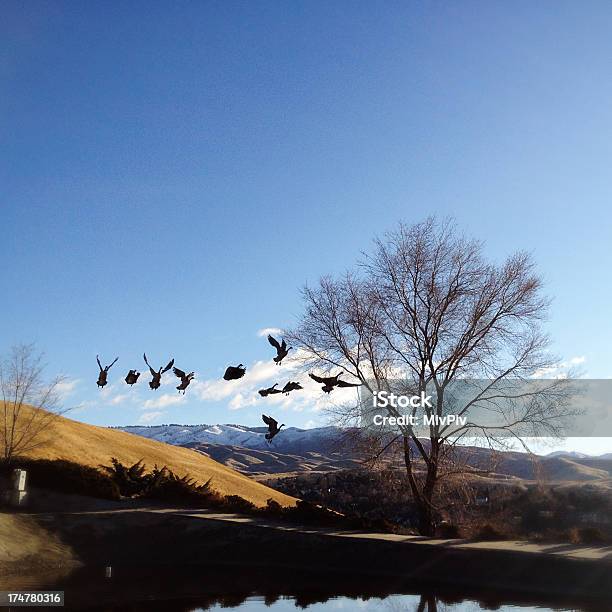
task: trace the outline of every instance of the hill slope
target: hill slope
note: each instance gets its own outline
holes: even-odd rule
[[[97,468],[100,464],[109,465],[111,457],[115,457],[125,464],[130,464],[142,459],[147,466],[151,468],[156,464],[161,467],[165,465],[179,475],[188,474],[202,483],[212,477],[212,487],[224,495],[239,495],[259,506],[264,506],[270,497],[282,505],[295,505],[295,499],[267,487],[193,450],[160,442],[117,430],[85,424],[63,417],[58,417],[53,423],[52,434],[38,447],[27,453],[31,458],[62,459]]]
[[[273,450],[263,450],[226,445],[206,444],[193,444],[186,447],[193,448],[214,460],[240,472],[257,477],[266,477],[272,474],[292,475],[308,472],[317,472],[326,473],[344,469],[359,469],[363,464],[349,453],[332,452],[328,453],[312,452],[305,452],[301,455],[277,452]]]

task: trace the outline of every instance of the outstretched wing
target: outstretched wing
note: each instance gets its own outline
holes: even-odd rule
[[[182,379],[186,377],[186,373],[183,371],[175,367],[173,369],[173,373],[178,377]]]
[[[362,386],[362,383],[350,383],[342,380],[338,380],[337,385],[339,387],[347,388],[348,387],[355,387]]]
[[[152,376],[156,376],[157,372],[152,368],[147,359],[146,354],[145,352],[143,355],[145,363],[149,368],[150,372]]]
[[[166,372],[172,368],[174,364],[174,359],[172,359],[165,367],[161,372],[162,374]]]
[[[273,336],[269,335],[268,336],[268,340],[271,345],[277,349],[277,351],[281,349],[281,345],[279,343]]]
[[[264,423],[270,427],[275,428],[276,428],[278,424],[276,420],[271,417],[267,416],[264,414],[262,414],[262,418]]]
[[[114,361],[109,365],[108,365],[106,369],[107,369],[107,370],[111,368],[118,359],[118,357],[116,357]]]
[[[100,362],[99,357],[97,354],[96,359],[96,360],[101,371],[103,371],[103,368]]]
[[[326,379],[318,376],[314,374],[310,373],[309,372],[309,377],[314,380],[314,381],[319,383],[324,384],[326,383]]]

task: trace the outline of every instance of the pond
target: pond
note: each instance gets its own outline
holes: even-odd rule
[[[453,612],[474,612],[482,610],[490,610],[491,607],[473,600],[466,600],[459,602],[447,602],[434,596],[404,595],[390,595],[383,598],[371,598],[367,599],[340,597],[334,597],[324,602],[312,603],[306,608],[310,612],[347,611],[357,610],[361,612],[422,612],[444,611]],[[296,598],[287,597],[271,602],[259,597],[247,598],[240,605],[228,607],[223,604],[216,604],[208,608],[196,608],[196,610],[206,610],[210,611],[221,610],[227,611],[235,610],[243,612],[294,612],[303,608]],[[532,605],[502,605],[500,607],[494,606],[493,609],[503,612],[544,612],[553,610],[553,608]],[[569,608],[554,608],[556,610]]]
[[[189,612],[201,610],[224,610],[285,612],[306,609],[310,612],[328,612],[339,610],[366,612],[376,611],[391,612],[475,612],[481,610],[498,610],[502,612],[519,612],[565,610],[584,612],[610,612],[610,602],[582,601],[556,597],[545,593],[534,597],[514,592],[502,592],[484,589],[449,588],[434,584],[417,584],[400,578],[315,571],[306,572],[280,566],[274,570],[240,566],[211,566],[83,568],[59,579],[46,576],[23,576],[19,588],[37,590],[62,590],[65,594],[65,610],[118,611],[148,611]],[[0,580],[0,590],[11,587]]]

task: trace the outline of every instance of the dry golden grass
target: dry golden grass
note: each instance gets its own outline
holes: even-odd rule
[[[34,561],[38,558],[53,559],[58,563],[62,562],[66,563],[73,562],[74,558],[68,546],[62,543],[57,536],[42,529],[31,517],[0,513],[0,576],[3,572],[1,570],[11,563],[19,563],[25,560]]]
[[[42,444],[27,453],[28,457],[46,459],[62,459],[89,466],[110,465],[110,457],[115,457],[124,464],[131,464],[142,459],[149,469],[156,464],[160,467],[165,465],[179,476],[187,474],[202,484],[212,477],[212,488],[224,495],[238,495],[252,502],[258,506],[265,506],[267,501],[271,498],[284,506],[294,506],[296,500],[255,481],[193,450],[147,439],[139,436],[107,428],[95,426],[59,416],[53,420],[52,430],[46,435]]]

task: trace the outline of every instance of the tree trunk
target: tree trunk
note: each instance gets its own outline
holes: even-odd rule
[[[437,612],[437,600],[435,595],[425,594],[421,594],[417,610],[417,612]]]
[[[413,474],[412,465],[412,458],[410,454],[410,437],[404,434],[403,439],[404,461],[407,475],[418,514],[418,530],[421,535],[430,537],[434,535],[435,527],[432,501],[437,477],[438,455],[438,448],[432,444],[432,452],[427,465],[427,473],[424,486],[421,489]]]

